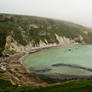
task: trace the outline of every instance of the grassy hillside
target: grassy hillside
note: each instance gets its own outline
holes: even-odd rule
[[[45,40],[46,39],[48,43],[58,43],[58,40],[56,38],[55,34],[56,34],[63,37],[63,36],[68,38],[71,39],[75,40],[76,42],[80,42],[81,44],[81,40],[79,38],[80,34],[83,38],[83,41],[88,44],[91,44],[92,42],[92,34],[91,29],[89,29],[80,25],[75,24],[63,21],[56,20],[43,18],[30,16],[25,16],[15,15],[11,15],[1,14],[2,16],[0,16],[2,18],[3,15],[4,19],[2,20],[1,18],[0,24],[0,32],[3,31],[3,27],[2,29],[1,27],[4,26],[4,28],[7,32],[9,36],[10,35],[19,43],[23,45],[27,45],[30,41],[33,45],[33,46],[37,46],[38,45],[40,40],[41,40],[46,43]]]
[[[51,85],[53,86],[42,87],[28,86],[23,86],[17,87],[19,86],[13,86],[4,88],[4,89],[0,87],[0,92],[91,92],[92,90],[92,80],[78,80],[74,81],[75,80],[71,81],[65,82],[61,84]]]

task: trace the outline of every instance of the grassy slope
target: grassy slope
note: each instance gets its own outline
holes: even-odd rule
[[[72,80],[74,81],[69,81],[61,84],[51,85],[53,86],[41,87],[27,86],[23,86],[17,87],[19,86],[14,86],[8,87],[4,89],[1,88],[0,90],[3,90],[1,91],[0,92],[91,92],[92,90],[92,80],[75,80],[77,81]]]
[[[63,21],[56,20],[43,18],[30,16],[26,16],[12,15],[7,15],[3,14],[7,19],[8,17],[8,21],[4,22],[0,22],[0,27],[3,26],[7,30],[8,34],[12,35],[14,39],[18,42],[23,45],[26,45],[31,41],[35,46],[38,45],[40,40],[44,41],[45,43],[45,38],[48,42],[49,43],[58,43],[57,39],[56,38],[55,33],[59,35],[60,36],[64,36],[66,37],[74,40],[74,39],[79,37],[80,34],[84,39],[84,42],[88,44],[91,44],[92,42],[92,34],[91,30],[87,28],[80,25],[75,24]],[[30,24],[33,24],[37,26],[37,28],[31,27],[30,28]],[[76,39],[77,42],[82,42],[78,39]],[[85,34],[84,31],[87,31],[88,33],[89,34]],[[1,27],[0,31],[3,30]]]

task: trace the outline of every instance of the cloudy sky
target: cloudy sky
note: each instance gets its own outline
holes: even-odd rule
[[[28,15],[41,16],[46,17],[59,19],[64,20],[71,21],[75,23],[81,24],[89,27],[92,27],[92,0],[0,0],[0,13],[10,13],[21,14]]]

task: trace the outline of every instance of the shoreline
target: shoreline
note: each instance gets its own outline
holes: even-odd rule
[[[72,76],[66,75],[62,75],[63,77],[67,77],[63,79],[66,80],[68,80],[66,81],[73,79],[77,80],[78,79],[82,79],[80,80],[84,79],[82,80],[86,79],[84,80],[92,79],[92,76],[88,75],[90,76],[83,76],[71,75]],[[76,68],[80,68],[85,70],[90,71],[92,72],[92,70],[91,69],[82,67],[69,65],[61,64],[59,65],[70,66]],[[53,46],[55,47],[51,47],[47,48],[49,47],[37,49],[36,50],[35,52],[32,52],[35,53],[42,50],[51,48],[62,47],[60,46]],[[45,79],[43,78],[44,76],[44,74],[42,78],[42,75],[40,78],[40,75],[38,75],[34,74],[41,79]],[[27,69],[29,72],[30,73],[29,69],[27,67]],[[78,45],[76,46],[78,46],[82,45],[80,44]],[[26,67],[25,64],[24,67]],[[29,53],[28,55],[30,55]],[[57,66],[56,64],[55,66]],[[23,62],[22,63],[23,65]],[[54,66],[54,65],[53,64],[53,66]],[[68,77],[69,77],[69,78],[68,79]],[[52,77],[52,79],[53,79],[53,78]],[[31,54],[32,54],[32,53],[31,53]]]
[[[2,61],[2,65],[6,65],[7,67],[5,71],[4,72],[3,74],[2,72],[2,76],[0,76],[2,78],[10,80],[13,85],[17,85],[15,84],[22,85],[26,85],[41,86],[47,86],[48,84],[48,83],[42,80],[37,76],[31,73],[30,72],[27,67],[23,64],[23,60],[26,56],[31,55],[27,52],[18,52],[20,53],[16,52],[15,54],[11,55],[7,58]],[[49,46],[51,47],[41,48],[35,49],[36,52],[35,53],[44,49],[54,48],[55,47],[59,47],[57,46]]]
[[[27,85],[42,86],[47,86],[48,84],[48,82],[44,80],[42,80],[44,79],[40,77],[35,74],[32,74],[29,70],[23,63],[24,58],[25,58],[33,53],[39,52],[39,51],[52,48],[56,48],[61,47],[61,46],[50,46],[51,47],[38,48],[31,50],[34,52],[31,53],[27,52],[15,53],[15,54],[10,56],[8,60],[5,61],[9,67],[8,71],[7,69],[8,72],[6,72],[6,77],[8,73],[10,77],[10,81],[11,79],[14,83],[18,83],[20,85]],[[89,78],[84,78],[87,79],[91,79]],[[59,83],[57,82],[59,81],[55,82],[55,83]],[[80,43],[79,46],[81,45]],[[64,47],[66,46],[62,46],[63,47]],[[79,78],[74,78],[77,79]],[[46,80],[48,80],[47,78]],[[22,77],[19,77],[20,76]]]
[[[13,85],[17,85],[15,84],[22,85],[26,85],[41,86],[47,86],[47,83],[41,80],[40,79],[40,78],[28,72],[28,71],[25,66],[24,67],[22,63],[21,65],[20,59],[21,61],[25,56],[27,54],[23,53],[17,53],[13,55],[12,55],[8,58],[1,62],[1,65],[6,67],[6,69],[4,70],[2,70],[2,75],[1,73],[0,77],[4,79],[10,80]]]
[[[51,49],[51,48],[58,48],[58,47],[70,47],[70,46],[61,46],[61,45],[57,45],[57,46],[47,46],[47,47],[39,48],[40,47],[32,49],[30,52],[26,52],[26,53],[24,51],[25,55],[18,60],[26,68],[26,66],[23,64],[23,60],[26,57],[34,53],[39,52],[39,51],[46,50],[46,49]],[[83,44],[77,44],[77,45],[73,45],[73,46],[79,46]],[[29,71],[29,69],[27,69]],[[31,52],[31,53],[30,53]],[[29,72],[30,73],[30,72]]]
[[[19,63],[24,70],[25,68],[25,73],[29,75],[32,74],[30,75],[34,76],[34,79],[36,76],[37,82],[38,80],[37,85],[35,82],[35,85],[33,84],[35,86],[47,86],[48,84],[46,81],[42,80],[40,80],[42,79],[38,77],[40,76],[37,76],[31,73],[29,70],[23,63],[24,58],[25,58],[33,53],[25,52],[20,52],[22,53],[18,53],[14,55],[11,55],[15,57],[17,55],[21,56],[20,57],[19,60],[18,58],[16,63]],[[48,46],[50,47],[39,48],[35,49],[31,49],[34,50],[36,51],[34,53],[38,52],[42,50],[53,48],[62,47],[60,46]],[[22,56],[18,55],[20,54],[24,54]],[[26,78],[28,78],[27,76]],[[31,78],[30,77],[30,79],[31,79]],[[29,85],[30,85],[30,84],[29,83]]]
[[[23,52],[26,54],[24,56],[19,59],[19,61],[22,63],[20,64],[24,64],[22,62],[24,61],[22,61],[25,57],[37,52],[48,49],[61,47],[71,47],[69,46],[64,46],[58,45],[56,46],[49,46],[41,48],[37,47],[39,48],[35,48],[28,52]],[[78,44],[74,46],[79,46],[83,44]],[[24,67],[25,67],[25,66],[24,65]]]
[[[29,53],[31,52],[26,52],[24,56],[21,57],[18,61],[26,68],[27,68],[23,63],[24,58],[25,58],[30,55],[37,52],[48,49],[62,47],[60,46],[50,46],[52,47],[47,47],[34,49],[32,50],[35,52]],[[28,68],[27,71],[29,71],[29,70]],[[35,50],[36,51],[34,51],[34,50]],[[30,73],[31,72],[29,72],[29,73]]]

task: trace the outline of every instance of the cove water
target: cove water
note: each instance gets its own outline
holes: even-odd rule
[[[44,50],[31,54],[24,59],[23,64],[29,69],[31,73],[34,73],[39,75],[40,74],[44,75],[48,75],[52,76],[57,74],[70,75],[88,76],[92,76],[92,71],[86,70],[88,69],[92,69],[92,45],[82,45],[78,46],[64,47],[58,47]],[[70,67],[73,66],[78,66],[78,68],[74,67]],[[60,64],[64,64],[65,65],[58,66]],[[55,65],[57,64],[57,66],[54,66]],[[82,68],[79,67],[84,67]],[[71,66],[68,66],[69,65]],[[86,69],[83,69],[84,68]]]

